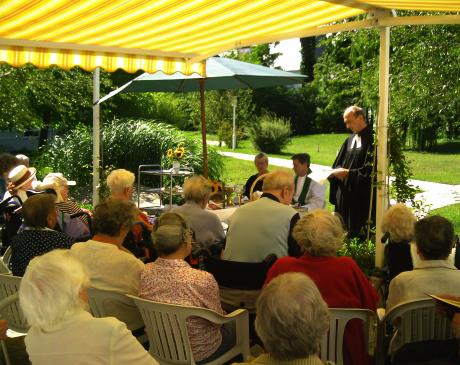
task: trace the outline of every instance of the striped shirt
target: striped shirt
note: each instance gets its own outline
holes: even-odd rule
[[[68,200],[67,201],[56,203],[56,208],[61,212],[66,213],[72,215],[72,214],[82,212],[82,210],[75,202]],[[88,225],[88,220],[86,215],[83,215],[79,217],[83,222],[84,223]]]

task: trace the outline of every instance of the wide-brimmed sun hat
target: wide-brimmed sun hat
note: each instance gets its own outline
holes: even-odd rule
[[[36,169],[32,167],[28,168],[24,165],[18,165],[9,172],[8,178],[10,181],[10,185],[12,189],[18,189],[28,182],[32,180],[35,177],[36,173]]]
[[[67,180],[62,173],[57,172],[55,173],[51,173],[47,174],[43,180],[41,185],[47,185],[70,186],[74,186],[76,185],[76,181],[71,180]]]

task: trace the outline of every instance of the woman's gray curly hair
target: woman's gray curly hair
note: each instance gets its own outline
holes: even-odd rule
[[[277,277],[264,287],[256,303],[257,316],[255,322],[255,328],[266,349],[273,358],[279,360],[293,360],[307,357],[318,353],[321,338],[327,331],[330,325],[328,308],[314,282],[306,275],[302,273],[286,273]]]
[[[413,240],[414,234],[414,229],[416,221],[417,221],[415,216],[411,209],[402,203],[397,203],[389,208],[385,213],[383,217],[382,224],[382,228],[383,232],[388,232],[392,241],[396,242],[409,241]]]
[[[299,245],[302,248],[312,256],[334,256],[342,246],[346,233],[343,227],[340,217],[328,211],[320,209],[317,209],[304,215],[296,224],[293,231],[293,237]]]

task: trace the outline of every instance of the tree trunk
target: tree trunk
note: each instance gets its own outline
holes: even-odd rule
[[[300,38],[301,46],[301,54],[302,58],[300,68],[301,73],[307,76],[306,82],[311,82],[314,78],[314,66],[316,62],[315,52],[316,46],[316,42],[315,37]]]
[[[51,124],[51,112],[52,111],[48,110],[44,112],[43,113],[42,119],[43,121],[43,125],[41,129],[40,129],[38,145],[39,148],[47,144],[48,138],[48,134],[49,128]]]

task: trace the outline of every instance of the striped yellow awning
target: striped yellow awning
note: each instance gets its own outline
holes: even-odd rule
[[[8,0],[0,2],[0,61],[19,66],[29,62],[39,67],[57,65],[67,69],[77,65],[86,70],[92,70],[99,66],[109,71],[121,68],[131,73],[140,69],[151,73],[161,70],[168,74],[178,72],[189,74],[196,72],[204,75],[205,69],[204,59],[230,49],[289,38],[300,37],[327,24],[331,24],[375,9],[394,9],[448,11],[460,11],[460,1],[404,1],[370,0],[366,1],[336,0],[324,1],[302,0],[114,0],[107,1],[95,0]]]

